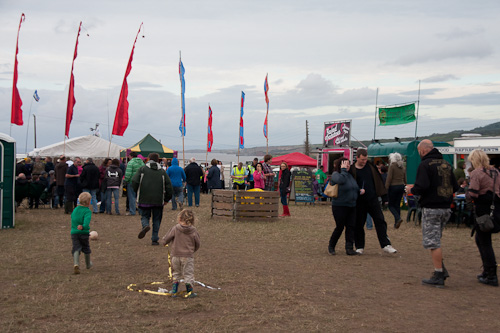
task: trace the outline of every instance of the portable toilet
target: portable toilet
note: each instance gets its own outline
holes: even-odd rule
[[[16,149],[16,141],[8,135],[0,133],[0,213],[0,224],[2,229],[13,228],[15,223],[15,197],[14,193],[15,185]]]

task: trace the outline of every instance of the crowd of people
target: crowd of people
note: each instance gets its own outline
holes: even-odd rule
[[[422,140],[418,146],[421,162],[417,170],[415,185],[407,185],[405,164],[400,153],[390,154],[388,167],[374,164],[368,158],[368,150],[361,148],[357,149],[354,163],[343,157],[334,161],[333,167],[334,171],[330,178],[320,169],[314,174],[320,189],[327,183],[338,186],[338,195],[331,199],[332,211],[336,226],[331,235],[328,245],[328,254],[335,255],[340,236],[345,233],[345,248],[347,256],[360,255],[365,252],[365,225],[369,216],[373,222],[381,250],[393,254],[397,252],[387,234],[388,229],[381,205],[386,203],[394,219],[394,228],[398,229],[402,223],[401,212],[401,200],[405,193],[416,197],[422,212],[422,243],[424,248],[429,250],[434,271],[430,278],[421,280],[423,285],[442,287],[450,275],[444,264],[441,242],[443,228],[450,219],[455,194],[462,193],[472,203],[476,217],[491,216],[492,226],[488,229],[475,223],[473,230],[483,265],[483,272],[477,276],[479,283],[498,287],[497,265],[492,243],[492,233],[500,232],[500,189],[499,170],[490,164],[488,156],[482,150],[475,150],[467,157],[472,167],[465,173],[465,163],[460,163],[455,171],[429,140]],[[127,215],[140,215],[141,228],[137,238],[142,239],[152,228],[151,245],[159,245],[161,241],[159,235],[164,206],[171,201],[172,209],[184,212],[185,189],[187,193],[187,206],[200,207],[200,191],[205,182],[208,191],[224,188],[224,166],[214,158],[205,170],[192,157],[185,168],[181,168],[176,157],[169,163],[153,153],[145,159],[132,151],[127,160],[105,158],[98,168],[91,157],[83,160],[76,156],[70,161],[64,156],[60,156],[55,165],[48,156],[44,161],[38,156],[32,163],[30,159],[21,160],[16,167],[16,190],[28,184],[35,184],[45,192],[50,193],[53,208],[64,207],[64,211],[79,221],[72,229],[75,267],[79,257],[74,252],[84,252],[88,269],[92,266],[88,244],[80,237],[87,234],[89,216],[86,210],[76,207],[85,206],[92,213],[113,214],[113,201],[115,215],[121,215],[119,204],[120,188],[126,189],[127,203]],[[275,175],[270,166],[271,155],[266,155],[261,163],[256,157],[249,165],[238,164],[230,170],[231,188],[238,190],[274,190]],[[283,216],[291,216],[288,206],[291,178],[289,166],[284,161],[280,166],[278,189],[283,207]],[[178,230],[171,230],[161,243],[169,242],[183,230],[193,233],[193,213],[189,211],[191,215],[180,218]],[[197,240],[190,240],[189,259],[199,246],[199,234]],[[30,196],[30,208],[38,208],[39,196]],[[188,267],[187,277],[191,279],[189,261],[179,260],[179,267]],[[190,241],[198,242],[195,247]]]

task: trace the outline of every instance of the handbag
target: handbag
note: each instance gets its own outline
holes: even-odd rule
[[[494,204],[495,192],[495,186],[497,173],[495,172],[493,177],[494,179],[493,189],[492,202],[490,208],[490,213],[488,214],[483,215],[476,218],[476,223],[480,231],[485,232],[491,232],[494,230],[495,226],[494,222],[493,213],[495,208]]]
[[[337,198],[338,196],[338,184],[332,185],[331,186],[329,182],[327,185],[327,186],[324,191],[324,194],[328,196],[329,197],[333,198]]]

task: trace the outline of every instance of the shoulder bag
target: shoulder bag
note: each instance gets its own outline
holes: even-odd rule
[[[493,187],[493,191],[492,202],[490,208],[490,213],[488,214],[483,215],[476,218],[476,223],[480,231],[485,232],[491,232],[494,230],[495,226],[494,222],[493,213],[495,208],[494,204],[494,200],[496,195],[495,190],[495,186],[497,175],[497,174],[496,170],[493,176],[494,180]]]
[[[337,198],[338,196],[338,184],[332,185],[330,185],[330,181],[327,185],[326,189],[324,190],[324,194],[328,196],[329,197],[333,198]]]

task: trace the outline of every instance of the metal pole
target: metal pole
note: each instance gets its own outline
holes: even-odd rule
[[[417,138],[417,133],[418,119],[419,109],[420,93],[420,85],[421,81],[419,79],[419,87],[418,91],[417,108],[416,117],[415,134],[415,141]]]
[[[30,109],[28,119],[26,134],[25,145],[25,152],[27,155],[27,144],[28,140],[29,126],[29,121],[30,121],[32,105],[33,100],[32,98],[30,105]]]
[[[36,150],[37,146],[36,131],[36,116],[37,115],[33,114],[34,120],[34,147]]]
[[[378,100],[378,96],[379,88],[377,88],[376,95],[375,113],[374,122],[374,133],[373,140],[377,139],[376,138],[376,126],[377,112]]]

